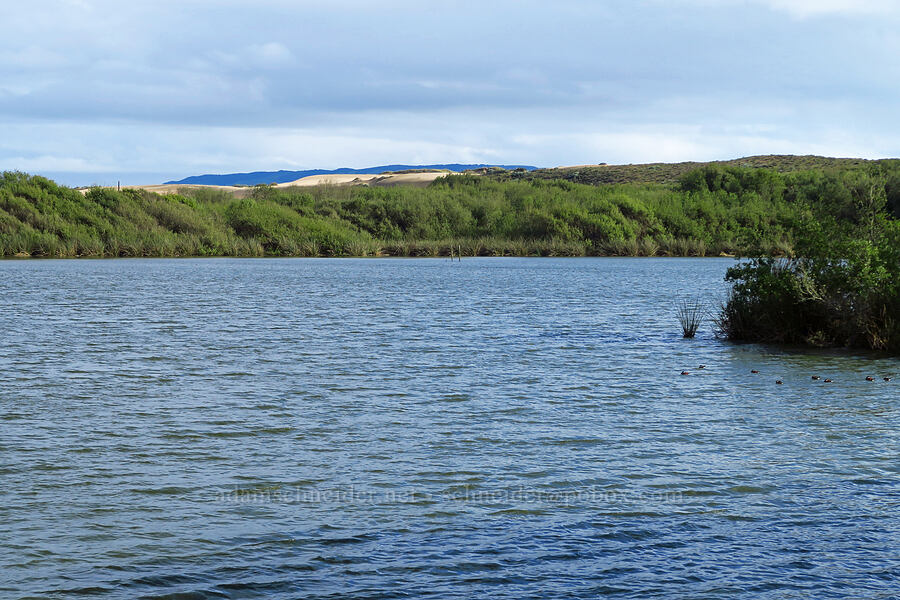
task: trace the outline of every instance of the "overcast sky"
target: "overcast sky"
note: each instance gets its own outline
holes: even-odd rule
[[[900,2],[881,0],[628,0],[414,1],[165,0],[124,2],[109,0],[36,0],[4,3],[0,41],[0,169],[46,174],[70,185],[98,183],[151,183],[201,173],[452,162],[555,165],[725,159],[754,154],[780,153],[872,157],[900,156]]]

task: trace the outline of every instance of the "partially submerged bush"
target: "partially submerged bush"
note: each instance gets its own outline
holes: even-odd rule
[[[717,322],[721,333],[731,340],[861,348],[900,352],[900,222],[891,218],[884,210],[884,196],[877,184],[856,199],[857,213],[850,214],[849,224],[836,221],[808,223],[798,240],[798,252],[802,258],[759,258],[729,269],[726,279],[734,284]]]
[[[693,338],[706,315],[706,310],[705,303],[698,299],[684,299],[679,302],[677,312],[677,316],[682,329],[684,338]]]

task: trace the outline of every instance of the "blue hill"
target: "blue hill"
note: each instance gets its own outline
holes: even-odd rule
[[[164,182],[170,184],[223,185],[251,185],[288,182],[312,175],[341,174],[380,174],[385,172],[415,169],[439,169],[460,172],[473,169],[498,166],[510,170],[520,168],[528,170],[536,170],[534,166],[471,164],[454,164],[414,165],[387,165],[360,169],[346,168],[341,168],[333,170],[324,170],[320,169],[297,171],[262,171],[246,173],[220,174],[210,174],[187,177],[181,180]]]

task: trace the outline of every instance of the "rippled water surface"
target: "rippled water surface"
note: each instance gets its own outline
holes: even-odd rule
[[[728,259],[684,259],[250,260],[0,261],[0,597],[195,598],[649,598],[896,598],[900,592],[900,381],[898,360],[879,356],[788,351],[717,341],[707,323],[695,340],[680,339],[673,300],[688,295],[721,300]],[[813,373],[836,380],[831,385],[811,380]]]

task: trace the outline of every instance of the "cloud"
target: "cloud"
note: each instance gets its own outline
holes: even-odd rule
[[[761,0],[772,9],[783,11],[800,18],[806,18],[827,15],[853,14],[864,15],[889,14],[898,12],[898,6],[895,0]]]
[[[252,71],[256,69],[281,69],[291,66],[295,59],[293,53],[284,44],[277,42],[267,42],[259,44],[253,44],[246,46],[237,52],[211,51],[209,56],[213,62],[218,63],[219,66],[242,71]],[[199,63],[200,68],[207,67],[209,63]]]
[[[5,157],[1,160],[4,165],[3,170],[16,170],[24,172],[60,171],[71,173],[90,173],[113,170],[115,166],[110,163],[102,163],[92,162],[79,157],[46,155],[28,157],[18,156]]]
[[[900,14],[900,7],[895,0],[684,0],[685,4],[728,9],[743,9],[756,6],[762,6],[773,11],[787,13],[792,16],[799,19],[828,16],[850,16],[895,15]],[[661,0],[650,0],[656,2]]]
[[[293,53],[284,45],[277,42],[269,42],[261,44],[255,44],[248,47],[248,55],[255,64],[266,67],[283,66],[290,64],[293,60]]]
[[[109,0],[43,0],[4,7],[4,35],[0,40],[0,167],[87,171],[98,170],[179,174],[304,167],[364,166],[384,162],[436,162],[461,161],[549,164],[718,158],[747,153],[791,150],[865,154],[900,154],[900,144],[882,133],[900,128],[900,117],[890,110],[900,92],[900,41],[893,2],[874,0],[645,0],[640,2],[503,0],[489,3],[461,0],[450,10],[408,0],[375,5],[357,0],[331,2],[268,0],[250,4],[236,0],[164,0],[123,4]]]
[[[30,45],[23,48],[17,48],[0,51],[0,70],[42,70],[62,68],[71,65],[71,59],[63,53],[46,49],[35,45]]]
[[[36,121],[0,122],[4,137],[0,142],[0,170],[14,169],[55,174],[65,183],[77,185],[96,183],[151,183],[195,174],[261,170],[352,167],[397,163],[480,162],[551,166],[571,164],[624,163],[713,160],[768,153],[821,154],[835,156],[885,157],[896,153],[896,141],[890,134],[883,114],[872,114],[868,121],[848,119],[858,108],[809,104],[778,112],[776,102],[763,103],[759,113],[741,106],[706,121],[691,116],[689,125],[678,121],[686,109],[680,106],[667,115],[661,106],[652,106],[649,113],[616,120],[585,111],[549,111],[531,108],[509,110],[458,108],[429,112],[378,112],[331,116],[305,127],[152,125],[141,123],[80,123]],[[693,111],[702,116],[716,102],[696,100]]]

